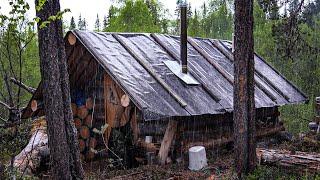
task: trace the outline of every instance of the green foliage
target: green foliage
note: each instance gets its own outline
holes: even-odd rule
[[[161,32],[162,27],[161,24],[162,20],[159,14],[159,4],[155,1],[130,0],[124,3],[123,5],[118,8],[111,6],[108,17],[108,25],[104,31],[116,32]],[[164,27],[166,26],[166,22],[164,22]]]

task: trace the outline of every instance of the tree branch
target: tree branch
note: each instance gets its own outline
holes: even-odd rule
[[[20,81],[12,77],[10,79],[11,82],[27,91],[28,92],[32,94],[36,91],[36,89],[32,87],[30,87],[26,85]]]
[[[11,109],[13,108],[11,107],[7,104],[1,101],[0,100],[0,105],[1,105],[10,110]]]

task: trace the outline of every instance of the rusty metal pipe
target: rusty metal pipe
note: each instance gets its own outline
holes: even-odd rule
[[[180,45],[180,54],[182,69],[182,73],[186,73],[185,74],[188,72],[187,63],[187,4],[185,3],[181,3],[180,6],[180,26],[181,30],[180,39],[181,44]]]

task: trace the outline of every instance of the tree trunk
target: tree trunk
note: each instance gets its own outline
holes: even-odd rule
[[[234,45],[235,49],[234,56],[234,128],[235,145],[234,143],[235,155],[235,164],[237,172],[240,177],[244,174],[254,169],[256,162],[256,152],[255,133],[254,88],[254,66],[253,21],[253,0],[235,0],[235,38]]]
[[[59,0],[47,0],[40,11],[37,12],[37,15],[41,20],[38,25],[38,34],[42,82],[44,87],[43,92],[45,112],[47,117],[48,129],[48,136],[51,159],[51,167],[54,179],[83,179],[83,171],[80,160],[79,151],[79,147],[76,135],[76,130],[72,121],[71,102],[70,98],[69,79],[67,71],[66,59],[61,20],[57,20],[50,23],[44,28],[40,28],[41,23],[47,20],[51,16],[57,15],[60,10],[60,5]],[[36,5],[39,5],[38,0],[36,0]]]

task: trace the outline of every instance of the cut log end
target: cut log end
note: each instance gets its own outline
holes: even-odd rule
[[[34,113],[38,108],[38,104],[36,100],[32,100],[31,103],[31,109]]]
[[[80,129],[80,137],[84,139],[88,139],[90,136],[90,131],[88,127],[86,126],[82,126]]]
[[[77,111],[77,116],[81,119],[85,119],[86,118],[88,114],[88,109],[84,106],[82,106],[78,108]]]
[[[80,119],[79,118],[75,118],[74,121],[75,127],[78,129],[80,129],[82,125],[82,123]]]
[[[85,142],[83,139],[79,139],[79,146],[80,152],[83,152],[84,151],[86,147],[86,143]]]
[[[124,107],[128,107],[130,103],[130,99],[128,95],[124,94],[121,98],[121,105]]]
[[[72,33],[71,32],[68,36],[68,40],[69,44],[73,46],[74,45],[75,45],[77,40],[76,36]]]

